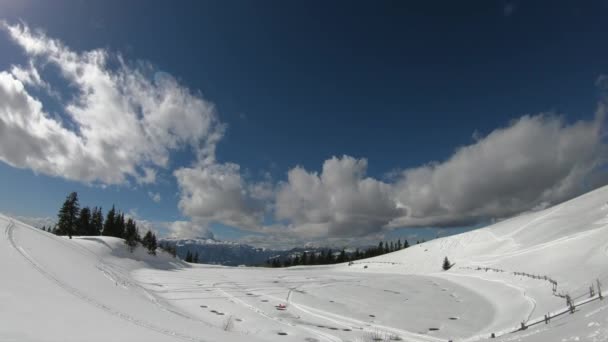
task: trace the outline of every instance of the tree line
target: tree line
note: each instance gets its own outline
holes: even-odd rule
[[[124,239],[126,244],[132,253],[139,243],[152,255],[156,255],[156,250],[158,246],[156,235],[149,229],[142,238],[135,220],[129,217],[125,218],[125,214],[121,211],[117,211],[114,206],[108,211],[104,219],[102,208],[98,206],[91,208],[87,206],[80,208],[77,192],[72,192],[66,198],[58,213],[58,223],[53,227],[42,227],[42,229],[53,234],[63,236],[67,236],[71,239],[74,236],[110,236]]]
[[[402,242],[400,238],[397,242],[392,241],[388,242],[380,241],[378,245],[362,250],[358,248],[353,253],[348,253],[343,248],[339,253],[335,253],[332,249],[324,249],[319,252],[304,252],[281,261],[278,257],[268,259],[266,262],[269,267],[285,267],[301,265],[324,265],[348,262],[377,256],[411,247],[406,239]]]

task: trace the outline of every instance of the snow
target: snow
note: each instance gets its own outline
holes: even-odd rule
[[[174,341],[361,341],[384,340],[425,341],[467,341],[486,340],[494,332],[498,341],[608,341],[608,301],[589,296],[589,287],[599,279],[608,295],[608,186],[554,207],[505,220],[483,229],[435,240],[385,255],[348,264],[280,269],[189,265],[159,251],[159,256],[150,256],[141,248],[130,254],[121,240],[107,237],[76,237],[71,240],[46,233],[5,216],[0,216],[0,268],[2,275],[0,286],[0,341]],[[566,311],[565,294],[569,294],[578,305],[572,314]],[[446,255],[454,265],[449,271],[442,271],[441,266]],[[544,314],[564,313],[544,324]],[[514,332],[522,322],[530,326],[526,330]],[[276,309],[279,304],[287,305],[285,310]],[[554,293],[552,280],[558,283]]]

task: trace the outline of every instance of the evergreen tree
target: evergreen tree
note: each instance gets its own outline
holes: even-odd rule
[[[125,243],[129,248],[130,252],[133,252],[135,248],[137,245],[137,243],[140,239],[139,233],[135,222],[133,219],[129,218],[125,226],[125,231],[124,235]]]
[[[333,252],[331,249],[329,249],[326,256],[326,260],[323,262],[326,264],[330,264],[334,263],[334,259]]]
[[[103,226],[102,235],[107,236],[116,236],[116,230],[115,226],[116,222],[116,211],[114,206],[112,206],[112,209],[108,212]]]
[[[404,243],[403,248],[406,249],[404,248],[409,248],[410,246],[408,240],[406,240],[408,239],[404,240]]]
[[[199,255],[198,250],[194,255],[193,259],[193,263],[198,263],[199,261]]]
[[[444,259],[442,267],[444,271],[446,271],[448,270],[453,266],[448,259],[446,255],[446,257]]]
[[[308,265],[309,263],[309,256],[307,252],[305,250],[302,255],[301,262],[300,264],[303,265]]]
[[[397,246],[397,250],[401,250],[402,248],[402,246],[401,239],[398,239]]]
[[[72,193],[68,195],[62,207],[59,212],[58,217],[58,222],[57,227],[58,235],[68,235],[70,239],[76,232],[79,209],[78,197],[76,192],[72,192]]]
[[[77,223],[77,235],[83,236],[92,235],[91,232],[92,231],[91,226],[91,211],[89,207],[83,207],[80,211],[79,217]]]
[[[193,259],[193,257],[189,249],[186,254],[185,261],[189,263],[192,263]],[[144,238],[145,240],[145,237]]]
[[[311,265],[315,265],[317,264],[316,253],[316,252],[312,251],[314,252],[311,252],[309,259],[309,264]]]
[[[338,263],[342,263],[347,261],[346,258],[346,254],[345,249],[342,249],[342,250],[338,257],[336,262]]]
[[[101,235],[103,228],[103,218],[102,209],[97,207],[94,207],[92,212],[91,221],[91,235]]]
[[[157,242],[155,234],[148,230],[142,240],[142,245],[147,249],[149,254],[154,255],[156,255]]]
[[[292,265],[300,265],[301,260],[299,256],[300,255],[296,255],[293,259],[292,261]]]
[[[119,238],[124,238],[125,234],[126,226],[124,215],[124,213],[120,212],[119,213],[116,217],[115,226],[115,236]]]
[[[394,244],[392,240],[390,243],[390,246],[389,251],[391,252],[395,251]]]
[[[379,255],[383,254],[384,249],[383,245],[384,246],[382,241],[380,241],[378,246],[378,250],[376,254]]]

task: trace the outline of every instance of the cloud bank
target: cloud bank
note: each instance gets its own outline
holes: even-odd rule
[[[172,235],[207,236],[210,223],[220,223],[245,230],[264,233],[279,241],[331,238],[336,242],[344,238],[370,236],[398,227],[461,226],[509,216],[566,200],[607,182],[605,172],[600,171],[607,161],[603,130],[605,107],[600,103],[595,119],[573,122],[549,113],[524,116],[483,136],[477,134],[473,143],[459,148],[446,160],[398,171],[387,180],[367,176],[367,159],[344,156],[328,158],[317,172],[296,166],[287,171],[285,180],[277,182],[268,177],[258,182],[245,177],[240,164],[216,161],[215,151],[227,128],[219,119],[214,105],[200,94],[185,87],[170,75],[159,71],[147,62],[127,63],[122,56],[103,49],[76,53],[61,42],[22,25],[0,24],[11,39],[25,52],[27,62],[0,72],[0,160],[12,166],[90,184],[155,184],[158,172],[169,169],[177,182],[180,212],[188,219],[168,225]],[[173,169],[170,164],[171,153],[182,150],[192,151],[194,157],[190,165]],[[59,89],[44,78],[51,65],[67,86]],[[60,113],[51,112],[46,104],[49,98],[59,102]],[[160,193],[147,192],[153,201],[160,202]]]

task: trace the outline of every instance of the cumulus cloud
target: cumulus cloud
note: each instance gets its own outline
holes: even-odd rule
[[[173,237],[186,238],[207,238],[214,239],[214,234],[204,225],[197,224],[190,221],[176,221],[169,224],[169,236]]]
[[[299,166],[289,171],[287,181],[279,187],[276,201],[276,215],[279,220],[286,220],[290,222],[292,231],[304,236],[362,236],[378,230],[386,225],[394,218],[402,214],[402,210],[396,206],[392,196],[392,190],[390,185],[366,176],[367,163],[366,159],[357,159],[347,156],[339,158],[334,157],[324,162],[321,174],[314,172],[308,172]]]
[[[276,233],[288,236],[296,235],[303,239],[318,237],[364,236],[375,232],[398,227],[423,227],[430,226],[449,227],[475,224],[505,217],[554,204],[574,197],[593,187],[606,184],[606,175],[598,169],[606,163],[606,147],[602,140],[605,108],[601,104],[594,120],[567,123],[561,117],[549,114],[522,117],[503,128],[497,129],[486,136],[477,135],[473,144],[459,148],[448,160],[396,172],[388,183],[365,176],[367,164],[366,159],[357,159],[347,156],[326,160],[320,174],[295,167],[288,172],[288,180],[279,186],[276,201],[276,218],[286,223],[286,227]]]
[[[537,207],[557,203],[571,198],[589,189],[584,185],[594,183],[594,178],[603,176],[595,171],[606,162],[606,147],[602,141],[602,128],[604,121],[604,109],[601,105],[595,120],[567,124],[562,118],[550,115],[523,116],[505,128],[495,130],[474,144],[460,148],[445,162],[431,164],[403,171],[399,180],[394,185],[396,203],[407,211],[407,215],[399,217],[391,222],[391,226],[423,226],[430,225],[449,226],[473,223],[483,219],[505,217]]]
[[[607,178],[600,168],[606,163],[606,147],[603,142],[604,108],[601,104],[595,119],[568,123],[563,118],[550,114],[526,115],[486,135],[476,134],[474,143],[457,149],[448,160],[394,172],[390,181],[383,181],[366,176],[367,160],[348,156],[334,157],[325,161],[320,172],[310,171],[298,166],[288,171],[287,180],[274,186],[269,182],[262,184],[249,184],[241,175],[238,164],[217,164],[180,169],[175,172],[182,195],[179,206],[182,212],[199,223],[218,222],[272,236],[272,241],[284,245],[293,245],[295,241],[317,241],[321,238],[341,239],[346,237],[367,236],[397,227],[455,227],[486,222],[545,207],[574,197],[594,187],[606,184]],[[273,211],[276,222],[272,225],[263,225],[264,214]],[[253,234],[248,242],[260,245],[260,237]]]
[[[174,172],[180,191],[179,207],[183,214],[190,217],[199,224],[206,224],[214,221],[240,228],[254,230],[259,229],[264,212],[264,202],[258,197],[266,194],[257,187],[248,185],[241,174],[239,165],[231,163],[217,164],[210,164],[196,165],[192,167],[178,169]]]
[[[0,25],[14,42],[23,49],[29,61],[26,66],[14,66],[9,70],[0,72],[0,160],[14,167],[33,169],[33,171],[87,183],[122,184],[132,179],[139,183],[155,183],[157,171],[168,166],[170,152],[190,145],[201,160],[214,160],[215,145],[223,133],[223,127],[217,118],[214,105],[181,85],[168,74],[160,72],[146,62],[126,63],[120,55],[101,49],[79,53],[72,50],[60,41],[31,30],[25,25],[11,25],[0,21]],[[61,104],[62,113],[59,117],[50,115],[42,102],[28,91],[28,87],[39,87],[51,91],[50,86],[41,77],[43,69],[49,65],[55,66],[60,76],[69,85],[66,89],[71,92]]]

